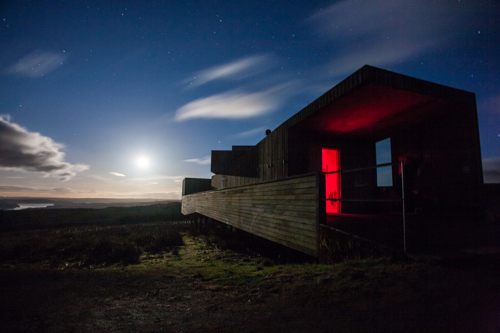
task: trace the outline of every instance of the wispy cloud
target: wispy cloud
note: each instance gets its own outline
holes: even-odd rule
[[[111,192],[109,193],[105,193],[106,197],[119,198],[128,198],[147,199],[170,200],[181,200],[181,189],[175,191],[153,192],[144,193],[140,192],[123,192],[115,193]]]
[[[71,195],[72,197],[95,198],[118,198],[129,199],[131,198],[142,199],[181,200],[181,188],[176,188],[171,190],[152,192],[146,192],[124,191],[116,192],[93,190],[77,190],[70,188],[44,187],[28,186],[14,186],[0,185],[0,193],[11,193],[15,195],[17,194],[21,196],[25,193],[30,195],[65,196]]]
[[[66,59],[66,55],[64,54],[45,51],[37,51],[23,57],[19,60],[13,65],[8,68],[6,72],[10,74],[15,74],[34,78],[42,76],[54,70],[63,64]]]
[[[326,36],[330,42],[337,46],[337,53],[332,55],[334,59],[328,67],[331,76],[340,77],[367,64],[378,66],[385,66],[406,61],[415,56],[434,51],[437,47],[448,43],[463,31],[465,26],[470,25],[471,17],[475,17],[479,6],[465,2],[429,1],[372,0],[368,1],[346,0],[334,4],[323,10],[317,12],[307,21],[315,26],[319,33]]]
[[[252,93],[235,90],[192,101],[177,110],[174,120],[178,121],[182,121],[190,119],[203,118],[208,119],[212,118],[241,119],[259,116],[276,110],[281,105],[281,100],[284,96],[285,88],[289,88],[293,83],[273,87],[269,89]]]
[[[35,132],[30,132],[24,128],[16,124],[10,122],[8,117],[0,116],[0,169],[30,172],[39,172],[48,177],[56,177],[63,181],[68,180],[80,172],[88,169],[89,165],[77,164],[71,164],[64,161],[65,154],[59,150],[63,148],[63,145],[55,142],[50,138]]]
[[[119,177],[127,177],[123,174],[114,172],[110,172],[108,173]]]
[[[397,43],[391,43],[385,41],[379,44],[365,45],[363,52],[358,52],[354,49],[352,53],[346,53],[338,57],[329,64],[328,67],[332,76],[337,77],[343,77],[357,70],[367,64],[382,67],[397,63],[411,57],[416,54],[423,52],[429,49],[429,47],[436,44],[432,41],[424,41],[410,45],[406,45],[402,46]]]
[[[183,83],[187,84],[191,87],[197,87],[217,79],[242,79],[254,75],[267,69],[269,63],[271,59],[271,55],[261,55],[257,56],[248,57],[223,65],[214,67],[195,73],[193,78],[186,79]]]
[[[257,134],[261,134],[261,136],[265,136],[265,132],[266,128],[264,127],[259,127],[254,129],[239,133],[234,135],[233,137],[238,138],[243,138],[252,136]]]
[[[211,163],[211,158],[210,156],[206,156],[201,159],[197,158],[184,160],[186,162],[194,163],[202,165],[206,165]]]
[[[0,185],[0,192],[20,192],[39,193],[62,194],[76,193],[77,192],[72,189],[68,188],[46,187],[22,186],[18,186]]]
[[[482,160],[483,166],[483,173],[484,183],[500,183],[500,157],[497,157],[493,158],[486,158]]]
[[[157,176],[152,178],[155,179],[162,180],[160,179],[173,180],[175,182],[182,182],[183,179],[187,177],[188,176]]]
[[[154,182],[162,180],[167,180],[177,182],[181,182],[184,178],[188,177],[183,175],[179,176],[174,176],[158,175],[154,175],[156,176],[138,178],[140,177],[134,178],[129,178],[130,181],[150,182]]]
[[[112,178],[101,177],[103,176],[97,175],[87,175],[87,178],[95,179],[102,182],[106,182],[110,180]]]

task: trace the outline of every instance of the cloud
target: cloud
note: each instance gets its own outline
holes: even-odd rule
[[[142,192],[130,191],[110,192],[100,191],[96,192],[92,197],[97,198],[101,198],[132,199],[142,199],[165,200],[180,200],[181,198],[182,188],[177,188],[173,190],[160,191],[154,192]]]
[[[306,21],[313,24],[319,33],[327,37],[329,43],[337,46],[337,52],[333,56],[334,60],[328,67],[332,77],[340,77],[367,64],[378,66],[384,66],[405,61],[419,55],[436,50],[437,46],[442,46],[463,34],[467,33],[467,28],[478,15],[479,6],[467,3],[440,1],[430,1],[370,0],[371,1],[345,0],[334,4],[323,10],[317,12]]]
[[[239,133],[234,135],[233,137],[238,138],[242,138],[249,137],[254,135],[259,134],[262,136],[265,136],[266,127],[259,127],[254,129]]]
[[[129,199],[133,198],[140,199],[181,200],[181,188],[175,188],[171,190],[143,193],[145,192],[124,191],[116,192],[89,190],[77,190],[70,188],[23,186],[16,186],[0,185],[0,193],[4,193],[1,195],[7,195],[7,193],[13,193],[8,196],[23,196],[27,195],[32,196],[37,196],[46,195],[51,197],[54,196],[63,196],[68,197],[68,196],[84,198],[116,198]]]
[[[135,192],[121,193],[117,193],[109,194],[113,197],[118,198],[128,198],[149,199],[172,200],[180,200],[182,191],[180,188],[179,190],[175,191],[155,192],[145,193]]]
[[[56,177],[63,181],[68,180],[80,172],[88,169],[89,165],[77,164],[71,164],[63,161],[65,154],[59,150],[64,146],[55,142],[50,138],[34,132],[30,132],[16,124],[9,122],[8,117],[0,116],[0,169],[30,172],[41,172],[47,177]]]
[[[269,61],[271,57],[268,55],[261,55],[257,56],[249,57],[223,65],[210,68],[196,73],[194,77],[184,81],[184,83],[190,83],[191,87],[196,87],[217,79],[239,79],[254,75],[262,71],[266,68],[265,63]]]
[[[500,183],[500,157],[497,157],[493,158],[485,158],[482,160],[483,166],[483,173],[484,183]]]
[[[88,178],[96,179],[97,180],[103,182],[109,181],[111,178],[101,177],[103,176],[97,175],[87,175]]]
[[[197,158],[185,160],[183,161],[186,162],[194,163],[202,165],[206,165],[211,163],[211,158],[210,156],[206,156],[201,159]]]
[[[129,178],[130,181],[150,182],[153,182],[161,180],[168,180],[176,182],[182,182],[182,180],[189,176],[171,176],[159,175],[155,175],[155,176],[139,178]]]
[[[0,192],[19,192],[42,193],[48,193],[55,194],[53,193],[62,194],[76,193],[77,192],[72,189],[68,188],[62,188],[42,187],[22,186],[18,186],[0,185]]]
[[[276,110],[280,106],[279,95],[287,84],[268,89],[260,92],[248,93],[235,90],[225,93],[215,95],[190,102],[177,110],[174,120],[181,121],[189,119],[202,118],[208,119],[213,118],[240,119],[254,117]]]
[[[333,77],[343,77],[350,74],[367,64],[380,67],[387,66],[401,61],[426,50],[431,46],[435,45],[433,41],[423,42],[402,46],[397,43],[384,42],[374,45],[366,45],[363,52],[357,52],[347,53],[338,57],[329,64],[329,68]]]
[[[15,74],[34,78],[42,76],[54,70],[63,64],[66,59],[66,56],[59,53],[50,52],[46,51],[38,51],[30,54],[17,61],[18,62],[8,68],[6,72],[10,74]]]
[[[123,174],[114,172],[110,172],[108,173],[119,177],[127,177]]]
[[[182,182],[183,179],[187,177],[188,176],[155,176],[157,177],[152,177],[152,179],[162,179],[173,180],[175,182]]]

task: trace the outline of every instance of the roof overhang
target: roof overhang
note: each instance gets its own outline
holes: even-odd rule
[[[449,100],[414,92],[399,89],[378,84],[371,83],[354,90],[320,110],[315,114],[305,119],[296,126],[303,130],[332,134],[339,136],[357,137],[362,136],[382,136],[396,127],[406,126],[406,124],[415,124],[429,119],[429,114],[434,113],[433,116],[448,109],[447,105],[452,104]]]
[[[336,86],[285,122],[286,126],[294,131],[306,131],[310,133],[325,134],[348,138],[379,137],[389,136],[392,130],[403,126],[412,125],[431,120],[443,113],[457,111],[465,107],[475,106],[475,94],[457,89],[390,72],[370,66],[365,66]]]

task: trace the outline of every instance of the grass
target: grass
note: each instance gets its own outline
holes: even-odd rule
[[[180,247],[178,255],[171,252],[158,256],[145,256],[138,265],[128,266],[126,270],[141,272],[164,270],[169,276],[175,276],[179,278],[194,279],[200,283],[200,288],[217,292],[224,292],[234,289],[245,289],[247,294],[258,293],[270,294],[288,292],[305,292],[308,286],[315,286],[322,285],[330,290],[339,291],[354,290],[368,292],[379,285],[384,284],[388,277],[403,276],[409,272],[422,272],[429,268],[428,263],[415,263],[396,261],[386,258],[374,258],[344,261],[333,265],[322,265],[311,262],[307,263],[295,263],[277,262],[273,259],[255,255],[236,252],[230,249],[217,247],[211,242],[207,242],[207,238],[214,240],[212,236],[191,234],[188,232],[183,234],[184,246]]]
[[[139,263],[142,254],[169,252],[184,243],[179,232],[183,227],[172,222],[181,221],[185,218],[180,212],[180,202],[171,203],[132,207],[113,207],[102,209],[30,209],[18,211],[0,211],[0,263],[11,264],[26,263],[37,264],[54,268],[111,266],[115,264],[126,265]]]
[[[36,228],[0,232],[0,287],[4,301],[0,302],[0,312],[8,314],[0,318],[4,327],[10,327],[12,331],[29,331],[36,327],[43,331],[88,331],[175,331],[196,332],[204,330],[224,332],[251,331],[323,332],[328,331],[458,331],[484,331],[490,317],[484,318],[490,311],[492,323],[498,316],[487,309],[495,309],[500,291],[497,266],[458,266],[453,261],[446,264],[413,261],[383,256],[342,260],[330,265],[317,264],[311,258],[247,235],[221,228],[199,231],[186,229],[186,225],[167,222],[117,224],[113,218],[109,224],[63,227]]]
[[[180,226],[167,223],[157,223],[94,228],[72,228],[45,230],[34,230],[23,232],[12,232],[2,234],[0,248],[0,262],[9,264],[22,263],[40,263],[53,268],[67,267],[108,266],[114,264],[126,265],[139,263],[140,255],[144,253],[150,253],[155,254],[169,251],[175,247],[183,245],[182,237],[179,232]]]
[[[6,211],[0,210],[0,231],[47,230],[57,228],[63,228],[97,227],[123,225],[134,225],[142,223],[149,223],[177,221],[181,221],[185,220],[185,216],[181,212],[181,202],[172,202],[170,203],[131,207],[112,207],[101,209],[90,209],[85,208],[73,209],[28,209],[17,211]]]
[[[337,288],[355,288],[362,285],[364,289],[375,288],[389,277],[401,279],[409,272],[414,276],[431,269],[428,263],[416,263],[388,256],[349,256],[337,258],[337,263],[326,265],[316,264],[313,258],[240,231],[229,231],[225,225],[203,230],[186,229],[186,225],[167,222],[132,223],[136,209],[120,208],[123,212],[111,218],[108,211],[99,213],[109,218],[97,226],[92,221],[85,226],[60,227],[52,221],[43,227],[33,226],[33,222],[26,222],[33,227],[24,231],[10,230],[0,233],[0,263],[9,266],[24,265],[34,265],[38,267],[65,269],[116,269],[143,272],[160,270],[177,277],[194,279],[205,284],[205,288],[215,291],[223,291],[230,287],[245,286],[274,293],[285,285],[292,290],[306,284],[333,285]],[[159,207],[153,207],[154,213]]]

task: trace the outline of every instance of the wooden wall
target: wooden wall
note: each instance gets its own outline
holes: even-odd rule
[[[184,178],[182,184],[182,196],[200,192],[203,191],[211,190],[213,189],[211,185],[211,179],[191,178]]]
[[[268,182],[228,189],[196,193],[182,197],[182,211],[184,215],[198,213],[264,238],[316,257],[318,253],[318,229],[321,207],[319,192],[322,187],[320,183],[321,176],[313,174],[303,176],[296,177],[285,180]]]
[[[249,159],[240,159],[235,165],[231,165],[230,171],[213,173],[227,176],[223,182],[218,179],[212,182],[212,186],[219,188],[226,188],[254,183],[259,183],[284,179],[288,177],[319,170],[310,170],[305,162],[309,157],[306,153],[307,144],[302,145],[301,142],[308,142],[312,133],[304,133],[303,129],[297,128],[302,121],[315,115],[321,110],[358,87],[371,83],[384,85],[395,88],[407,90],[457,102],[465,105],[474,112],[469,113],[473,139],[479,144],[479,134],[477,124],[477,116],[475,110],[475,96],[471,93],[384,70],[369,66],[364,66],[284,122],[263,139],[254,148],[246,147]],[[479,155],[476,167],[481,169],[481,159]],[[249,163],[254,158],[258,163]],[[228,152],[236,155],[239,152]],[[329,147],[330,143],[324,146]]]
[[[221,189],[253,184],[259,182],[257,178],[253,177],[243,177],[227,175],[217,174],[212,177],[211,182],[211,186],[215,189]]]

